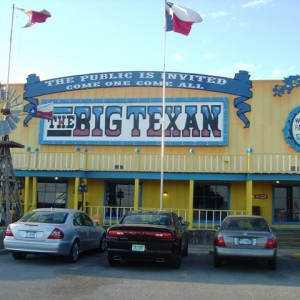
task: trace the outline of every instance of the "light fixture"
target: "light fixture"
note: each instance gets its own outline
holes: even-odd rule
[[[54,176],[54,180],[57,180],[60,179],[56,176],[55,178]]]
[[[83,181],[79,184],[78,188],[78,192],[83,194],[84,193],[88,192],[88,188],[87,184]]]
[[[281,182],[278,180],[277,179],[276,184],[279,184]]]
[[[165,198],[168,194],[166,190],[165,190],[163,194]]]
[[[87,184],[83,181],[79,184],[78,188],[78,192],[81,193],[82,197],[81,202],[78,202],[78,209],[82,210],[84,207],[84,195],[87,191],[88,193],[88,188]]]

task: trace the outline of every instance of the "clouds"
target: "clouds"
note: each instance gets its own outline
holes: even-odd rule
[[[230,14],[229,13],[225,11],[219,11],[217,12],[213,12],[211,15],[212,19],[216,19],[226,17]]]
[[[208,53],[206,53],[202,55],[202,58],[205,60],[209,60],[213,59],[217,57],[217,54],[212,52]]]
[[[266,5],[272,2],[274,0],[252,0],[240,6],[243,8],[250,8],[259,6],[264,5]]]
[[[171,58],[173,62],[180,62],[184,60],[182,59],[184,59],[182,55],[178,53],[173,53],[175,54],[172,54]]]
[[[36,28],[21,29],[23,22],[18,26],[19,17],[16,13],[16,26],[14,26],[13,47],[11,63],[10,82],[24,82],[28,74],[35,73],[43,79],[59,77],[75,74],[129,70],[161,70],[163,65],[162,47],[164,43],[164,7],[161,2],[147,0],[137,1],[134,8],[128,10],[128,1],[94,1],[89,13],[82,14],[84,0],[72,1],[72,12],[66,16],[64,12],[69,10],[69,0],[63,1],[43,0],[43,7],[28,7],[32,9],[48,9],[53,15],[52,21]],[[265,0],[246,0],[206,1],[190,0],[189,8],[199,11],[204,20],[201,24],[195,24],[191,33],[188,37],[170,33],[166,37],[166,62],[167,70],[182,72],[209,74],[231,77],[240,70],[247,70],[253,79],[278,79],[299,73],[300,65],[298,57],[300,45],[297,41],[299,34],[300,21],[299,16],[300,0],[291,0],[292,6],[283,1]],[[4,1],[0,13],[0,23],[2,30],[1,49],[3,53],[8,53],[11,16],[11,0]],[[7,59],[5,54],[0,62],[0,81],[6,82]],[[80,15],[82,20],[79,27],[73,15]],[[115,11],[114,22],[111,22],[111,15],[107,11]],[[124,16],[123,11],[129,11]],[[44,41],[40,45],[37,41]]]
[[[277,78],[281,77],[281,73],[282,73],[280,69],[274,69],[272,72],[272,76],[273,78]]]
[[[256,70],[260,68],[259,66],[256,66],[250,63],[244,63],[238,62],[213,71],[209,72],[210,75],[213,75],[227,77],[232,77],[233,75],[234,74],[241,70],[243,70],[247,71],[251,74],[254,70]]]

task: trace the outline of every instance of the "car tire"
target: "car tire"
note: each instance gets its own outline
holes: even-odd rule
[[[188,254],[188,243],[187,243],[182,253],[182,256],[187,256]]]
[[[68,257],[67,255],[67,260],[72,263],[74,263],[78,261],[79,257],[79,243],[76,239],[76,241],[74,241],[71,248]]]
[[[276,270],[276,259],[271,259],[267,261],[267,265],[269,270]]]
[[[120,265],[120,260],[114,260],[113,256],[112,255],[108,255],[108,261],[109,265],[113,267],[116,266]]]
[[[216,268],[220,268],[222,265],[222,259],[221,259],[217,256],[215,254],[214,259],[214,267]]]
[[[27,254],[28,253],[23,252],[13,251],[12,253],[12,257],[17,260],[24,260],[26,258]]]
[[[107,249],[107,245],[106,236],[107,235],[103,234],[99,244],[99,252],[105,252]]]

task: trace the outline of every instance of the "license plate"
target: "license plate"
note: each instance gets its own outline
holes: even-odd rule
[[[242,238],[244,239],[240,239],[239,242],[240,245],[251,245],[252,244],[252,240],[247,238]]]
[[[132,247],[132,251],[143,252],[145,251],[145,245],[135,244],[133,244]]]
[[[27,231],[25,235],[25,238],[37,238],[37,236],[36,232],[28,231]]]

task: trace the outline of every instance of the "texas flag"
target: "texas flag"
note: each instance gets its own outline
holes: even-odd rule
[[[51,13],[46,10],[45,9],[41,11],[35,11],[31,10],[25,11],[25,10],[21,8],[16,8],[22,11],[28,15],[29,19],[28,23],[22,28],[30,27],[36,23],[41,23],[46,22],[46,19],[50,17],[51,17]]]
[[[197,12],[170,2],[166,2],[165,6],[166,12],[166,31],[173,31],[187,36],[190,32],[191,28],[194,23],[198,23],[202,21],[201,17]]]
[[[35,106],[31,108],[30,113],[32,117],[36,117],[41,119],[52,120],[53,118],[53,102],[45,104]]]

